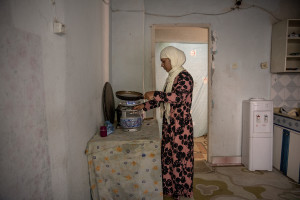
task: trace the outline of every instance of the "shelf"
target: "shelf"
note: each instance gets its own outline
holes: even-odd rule
[[[298,56],[287,56],[285,57],[289,60],[293,60],[293,59],[297,60],[300,59],[300,55]]]
[[[300,38],[293,37],[295,38],[288,37],[288,43],[300,43]]]
[[[295,73],[299,73],[300,71],[300,69],[298,69],[292,70],[288,68],[287,67],[286,72]]]
[[[300,27],[300,19],[289,19],[289,21],[288,26],[291,27]]]
[[[271,64],[271,73],[300,73],[300,55],[296,55],[300,52],[300,19],[288,19],[277,23],[273,25],[272,30],[272,41]]]

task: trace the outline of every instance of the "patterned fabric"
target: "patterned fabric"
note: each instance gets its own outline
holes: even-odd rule
[[[119,129],[106,137],[100,137],[99,134],[95,135],[88,143],[86,153],[88,160],[90,183],[92,197],[94,200],[98,199],[105,200],[115,200],[119,199],[126,200],[162,200],[163,198],[161,176],[160,140],[159,135],[157,120],[145,120],[140,131],[134,132],[124,132],[123,130]]]
[[[191,114],[190,114],[192,102],[193,80],[191,76],[187,71],[182,71],[176,78],[173,85],[172,92],[168,93],[156,91],[154,93],[154,99],[144,103],[145,107],[144,108],[145,111],[158,107],[160,102],[169,102],[171,106],[170,119],[170,125],[164,116],[163,120],[161,150],[162,168],[162,175],[163,191],[164,195],[171,196],[175,199],[179,199],[179,196],[192,197],[193,195],[193,165],[194,161],[193,152],[193,124]]]

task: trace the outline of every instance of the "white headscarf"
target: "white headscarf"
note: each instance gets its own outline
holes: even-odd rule
[[[186,59],[184,52],[174,47],[170,46],[168,46],[162,50],[160,54],[160,58],[166,58],[170,59],[172,68],[168,73],[169,73],[169,76],[167,78],[164,86],[165,90],[166,93],[170,93],[172,91],[172,87],[175,79],[178,75],[178,74],[184,70],[186,70],[181,66],[185,63]],[[160,106],[161,117],[163,117],[163,113],[165,113],[165,116],[169,124],[170,122],[170,118],[169,120],[170,114],[170,103],[162,103],[164,104]]]

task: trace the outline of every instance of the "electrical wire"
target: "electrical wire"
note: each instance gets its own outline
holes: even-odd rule
[[[166,15],[153,13],[147,12],[144,11],[146,10],[121,10],[115,9],[117,10],[112,9],[112,12],[142,12],[146,15],[162,17],[182,17],[190,15],[198,15],[196,14],[201,15],[221,15],[226,14],[233,11],[235,9],[231,8],[230,10],[220,13],[209,13],[193,12],[189,13],[180,15]]]
[[[123,10],[115,9],[111,9],[112,12],[144,12],[145,14],[145,10]]]
[[[190,15],[221,15],[226,14],[233,11],[235,9],[231,9],[225,12],[219,13],[209,13],[193,12],[189,13],[180,15],[167,15],[157,14],[145,12],[146,15],[156,16],[163,17],[182,17]]]
[[[54,16],[54,22],[55,22],[59,21],[57,19],[56,4],[55,0],[51,0],[52,8],[52,12]]]
[[[278,18],[273,14],[273,13],[264,8],[253,4],[254,5],[248,6],[250,7],[243,8],[239,7],[239,9],[244,9],[257,8],[263,11],[268,13],[269,14],[275,19],[278,21],[282,20]]]
[[[273,14],[273,13],[268,10],[264,8],[253,4],[253,5],[250,6],[245,8],[241,7],[233,7],[228,9],[228,11],[217,13],[208,13],[198,12],[194,12],[178,15],[166,15],[154,13],[147,12],[144,10],[127,10],[111,9],[112,12],[133,12],[131,13],[138,12],[142,12],[146,15],[152,16],[163,17],[175,17],[173,18],[183,17],[191,15],[203,15],[214,16],[223,15],[231,12],[235,10],[242,9],[258,8],[259,9],[267,13],[272,16],[272,17],[278,21],[282,20],[278,18]],[[103,0],[102,1],[106,3],[108,3]]]

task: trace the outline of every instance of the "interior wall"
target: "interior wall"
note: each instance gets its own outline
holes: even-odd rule
[[[137,38],[135,42],[120,40],[117,42],[118,46],[137,46],[136,41],[139,43],[144,43],[144,56],[145,60],[144,69],[144,77],[145,91],[153,90],[151,59],[151,26],[154,24],[169,24],[180,23],[210,24],[217,37],[216,52],[214,56],[214,67],[212,75],[212,111],[210,121],[209,150],[209,159],[213,156],[241,156],[241,131],[242,101],[254,97],[261,97],[270,100],[271,74],[269,69],[260,69],[260,62],[266,62],[270,65],[271,38],[272,24],[277,21],[270,14],[257,7],[250,7],[254,4],[270,11],[278,18],[299,18],[299,2],[291,0],[287,1],[276,0],[274,1],[243,0],[243,6],[251,8],[245,9],[238,9],[223,15],[204,15],[198,14],[186,15],[182,17],[166,17],[158,15],[171,15],[176,16],[194,12],[207,13],[222,13],[228,11],[233,7],[234,1],[230,0],[221,1],[215,0],[211,1],[199,0],[180,1],[164,0],[144,0],[144,10],[140,9],[135,6],[135,1],[131,0],[126,1],[114,0],[112,16],[112,26],[117,27],[122,26],[122,20],[116,20],[115,16],[122,15],[123,18],[127,18],[137,13],[145,13],[144,27],[142,22],[137,24],[135,20],[129,22],[125,33],[112,31],[112,37],[118,36],[120,38],[128,36],[131,29],[137,29],[144,28],[144,40]],[[132,55],[133,60],[137,59],[143,56],[141,51],[135,50],[132,52],[126,52],[114,58],[116,63],[125,60],[130,60],[128,54]],[[130,81],[127,77],[113,77],[113,81],[116,87],[120,87],[120,80],[116,81],[116,78],[122,78],[124,83]],[[136,71],[142,72],[141,66],[136,65],[127,73],[132,73]],[[124,68],[118,67],[119,73],[126,73]],[[140,91],[139,85],[131,88]],[[117,66],[112,62],[112,68]],[[114,54],[114,48],[111,53]],[[125,4],[126,7],[120,6]]]
[[[0,188],[0,199],[53,199],[52,188],[49,145],[46,113],[44,81],[43,56],[43,40],[41,36],[34,31],[29,31],[17,25],[14,13],[20,11],[20,17],[25,14],[19,7],[23,6],[28,9],[27,5],[19,1],[20,5],[15,6],[15,2],[6,0],[0,2],[0,81],[0,133],[1,137],[0,144],[0,175],[1,179]]]
[[[108,31],[102,27],[105,23],[102,19],[103,6],[107,6],[102,1],[96,0],[91,1],[71,0],[65,0],[65,22],[68,27],[66,38],[66,83],[65,87],[66,101],[66,122],[68,130],[66,135],[67,151],[66,161],[68,184],[68,191],[69,199],[90,199],[90,194],[88,173],[87,158],[84,153],[87,143],[95,133],[99,130],[99,126],[103,125],[102,102],[102,92],[105,81],[109,81],[108,77],[103,77],[103,73],[108,76],[108,66],[104,66],[102,61],[108,59],[103,56],[108,56],[109,49],[103,49],[104,45],[103,36]]]
[[[103,32],[108,29],[103,28],[103,1],[94,0],[90,1],[70,0],[39,1],[35,0],[2,0],[0,4],[0,110],[0,132],[1,136],[0,149],[0,199],[90,199],[87,159],[84,153],[87,142],[98,129],[103,120],[101,100],[104,83],[103,74],[109,70],[109,66],[103,66],[103,51],[109,52],[109,49],[103,49]],[[66,33],[62,35],[53,34],[53,21],[55,17],[66,25]],[[51,4],[55,1],[55,6]]]
[[[139,11],[144,9],[144,5],[143,1],[137,0],[128,0],[124,1],[120,0],[114,1],[111,2],[113,7],[123,10],[137,10],[137,12],[112,12],[112,24],[111,37],[112,41],[111,52],[111,64],[112,86],[113,92],[122,91],[122,90],[129,91],[134,91],[143,92],[144,58],[144,13]],[[116,107],[119,101],[115,96]],[[144,75],[148,76],[147,74]]]

